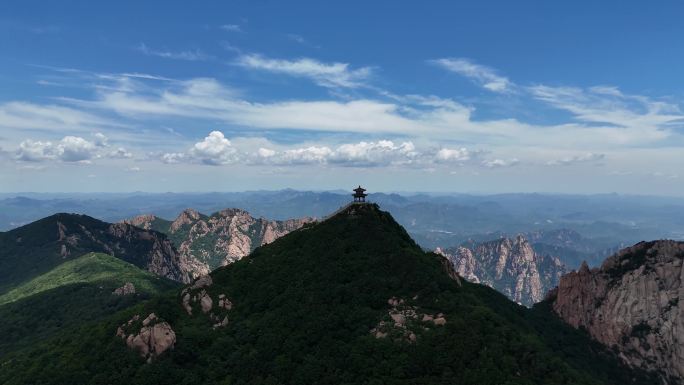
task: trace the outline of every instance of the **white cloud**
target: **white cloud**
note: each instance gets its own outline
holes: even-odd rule
[[[198,49],[191,51],[178,51],[156,50],[149,48],[146,44],[142,43],[137,47],[137,50],[148,56],[155,56],[168,59],[191,61],[204,61],[210,59],[210,57]]]
[[[97,146],[93,143],[86,140],[80,137],[70,136],[67,136],[55,144],[49,141],[41,141],[25,140],[21,142],[16,154],[16,159],[22,161],[37,162],[51,160],[60,160],[66,162],[81,162],[88,161],[97,156],[96,152]]]
[[[443,68],[449,71],[454,72],[470,79],[486,89],[493,92],[503,93],[512,91],[514,85],[505,77],[498,75],[495,70],[489,67],[475,63],[465,58],[444,58],[440,59],[432,60],[430,62]]]
[[[463,161],[467,161],[471,159],[473,155],[468,149],[462,147],[462,148],[455,149],[443,148],[438,151],[436,155],[436,160],[440,162],[451,162],[455,161],[458,162]]]
[[[113,150],[108,153],[108,157],[116,159],[129,159],[133,157],[133,154],[122,147],[118,147],[117,149]]]
[[[361,142],[353,144],[344,144],[338,147],[330,158],[329,162],[350,166],[380,166],[393,165],[410,164],[416,161],[420,155],[416,150],[413,142],[406,142],[396,145],[391,141],[387,140],[382,140],[375,142]]]
[[[96,156],[95,152],[96,148],[96,145],[80,137],[68,136],[62,139],[58,145],[58,153],[61,160],[68,162],[76,162],[89,160]]]
[[[276,153],[276,151],[270,149],[264,148],[259,148],[257,152],[257,155],[261,158],[268,158],[273,157]]]
[[[99,147],[107,147],[108,145],[108,138],[103,134],[98,132],[94,134],[95,140],[94,139],[94,144]]]
[[[196,143],[190,151],[190,155],[201,162],[207,164],[216,165],[232,163],[237,160],[237,152],[229,140],[225,138],[223,133],[219,131],[212,131],[203,141]]]
[[[566,157],[560,159],[554,160],[547,162],[547,165],[563,165],[565,166],[580,163],[596,163],[601,161],[606,158],[605,154],[595,153],[587,153],[585,154]]]
[[[312,144],[300,147],[273,149],[265,139],[237,139],[243,146],[237,147],[219,131],[213,131],[204,139],[197,143],[186,152],[151,155],[166,163],[179,163],[183,162],[213,165],[222,165],[229,164],[285,166],[290,165],[326,165],[344,167],[371,167],[404,166],[426,167],[435,164],[455,164],[462,165],[469,162],[474,165],[480,165],[473,162],[481,152],[469,150],[465,148],[454,149],[444,148],[439,149],[429,148],[419,149],[410,141],[398,143],[389,140],[367,141],[340,144],[334,147],[318,144]],[[253,147],[254,144],[265,144],[270,147]]]
[[[328,158],[334,153],[329,147],[308,146],[310,147],[293,149],[284,151],[278,155],[272,162],[279,164],[306,164],[317,163],[322,164],[327,163]]]
[[[226,139],[223,133],[219,131],[213,131],[201,141],[194,144],[187,153],[165,153],[161,155],[162,162],[170,164],[186,161],[198,162],[203,164],[214,165],[222,165],[236,162],[238,158],[237,150],[232,145],[230,141]]]
[[[267,58],[260,55],[252,54],[240,56],[237,60],[237,64],[246,68],[284,74],[297,77],[309,78],[319,85],[326,87],[339,87],[354,88],[362,86],[364,82],[371,76],[372,72],[371,67],[363,67],[356,69],[350,69],[348,63],[325,63],[309,58],[302,58],[294,60],[276,59]]]
[[[183,153],[164,153],[166,154],[162,154],[160,158],[163,163],[169,164],[173,164],[180,163],[188,159],[187,155]]]
[[[16,157],[19,160],[36,162],[56,158],[55,148],[52,142],[47,142],[28,140],[25,141],[21,142]]]

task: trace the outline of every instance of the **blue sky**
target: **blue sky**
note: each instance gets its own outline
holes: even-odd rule
[[[225,191],[286,188],[335,189],[361,183],[376,191],[406,191],[619,193],[681,195],[684,182],[682,62],[684,58],[684,5],[674,1],[657,2],[657,6],[627,1],[596,2],[500,1],[455,2],[336,2],[206,1],[192,7],[186,2],[5,1],[0,6],[0,191]]]

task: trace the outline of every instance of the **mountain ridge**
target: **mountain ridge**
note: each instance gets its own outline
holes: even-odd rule
[[[149,214],[141,215],[122,222],[146,229],[158,231],[167,235],[175,244],[185,269],[193,278],[210,273],[215,268],[226,265],[242,258],[259,246],[272,242],[279,237],[316,220],[308,217],[284,220],[269,220],[263,217],[255,218],[246,210],[235,208],[226,208],[207,215],[203,214],[194,209],[185,209],[172,221]]]
[[[78,339],[65,335],[1,359],[0,383],[17,384],[21,382],[115,384],[143,383],[318,384],[348,383],[417,384],[454,383],[477,384],[588,384],[649,383],[641,373],[621,367],[608,350],[595,349],[584,335],[541,314],[514,304],[491,288],[458,280],[445,266],[443,256],[424,252],[390,214],[370,205],[356,205],[324,222],[302,228],[254,250],[250,256],[218,269],[179,291],[157,297],[104,321],[84,326]],[[158,326],[169,338],[154,346],[146,336]],[[573,351],[551,348],[554,336],[566,341]],[[36,370],[31,362],[42,361],[53,356],[51,363]]]
[[[7,232],[0,233],[0,294],[18,284],[48,271],[60,264],[89,252],[100,252],[114,256],[160,276],[179,281],[189,281],[190,277],[182,270],[181,262],[170,240],[164,234],[150,230],[144,230],[131,225],[120,223],[111,224],[85,215],[78,214],[58,213]]]

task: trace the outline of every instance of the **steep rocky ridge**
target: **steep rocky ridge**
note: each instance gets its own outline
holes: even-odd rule
[[[684,376],[684,303],[680,301],[684,290],[683,279],[684,242],[664,241],[642,242],[621,251],[605,260],[600,268],[589,269],[585,263],[579,269],[561,277],[558,287],[548,294],[555,313],[572,326],[586,329],[591,336],[600,342],[619,351],[622,359],[631,366],[659,372],[664,384],[682,383]]]
[[[529,306],[542,300],[545,293],[556,285],[561,275],[566,271],[559,258],[538,254],[524,236],[520,235],[514,238],[504,238],[487,242],[467,244],[457,247],[444,250],[438,248],[436,252],[445,256],[452,262],[456,271],[463,277],[472,282],[485,284],[501,292],[515,302]]]
[[[205,275],[217,267],[224,266],[246,256],[257,247],[267,244],[288,233],[314,221],[313,218],[292,219],[281,221],[275,221],[262,218],[254,218],[246,211],[239,209],[225,209],[208,216],[191,209],[185,209],[173,222],[151,215],[144,215],[133,218],[124,222],[141,228],[159,231],[167,234],[177,247],[184,270],[194,277]]]
[[[151,230],[146,230],[124,223],[110,224],[85,215],[71,214],[56,214],[19,228],[0,234],[0,295],[14,286],[46,272],[66,261],[77,258],[89,252],[99,252],[114,256],[157,275],[177,281],[187,282],[191,279],[182,268],[180,259],[172,243],[164,234]]]

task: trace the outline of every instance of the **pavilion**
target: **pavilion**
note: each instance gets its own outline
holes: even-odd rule
[[[355,203],[365,203],[365,199],[368,194],[364,193],[366,190],[359,185],[359,187],[353,190],[355,192],[353,195],[354,200],[352,201]]]

